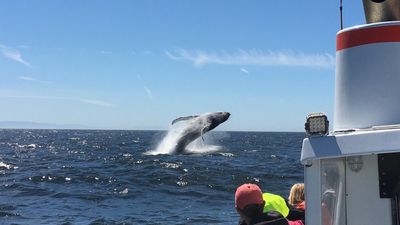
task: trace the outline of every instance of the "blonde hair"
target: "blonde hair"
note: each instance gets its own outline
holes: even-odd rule
[[[304,183],[297,183],[293,185],[290,191],[290,194],[288,200],[290,205],[296,206],[297,205],[304,201]]]

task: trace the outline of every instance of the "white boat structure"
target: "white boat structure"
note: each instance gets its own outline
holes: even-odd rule
[[[312,114],[307,118],[306,129],[308,136],[303,142],[301,161],[305,166],[306,206],[306,225],[400,225],[400,219],[400,0],[363,0],[367,24],[348,28],[337,32],[335,102],[333,131],[329,132],[327,118],[322,114]]]

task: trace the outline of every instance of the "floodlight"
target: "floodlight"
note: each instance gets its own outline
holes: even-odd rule
[[[305,128],[307,136],[322,135],[327,135],[329,131],[329,122],[326,115],[323,113],[312,113],[308,115],[306,119]]]

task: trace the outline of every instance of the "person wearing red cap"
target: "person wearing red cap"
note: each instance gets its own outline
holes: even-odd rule
[[[295,221],[289,221],[279,213],[274,211],[265,212],[264,214],[263,210],[265,203],[262,196],[263,194],[261,190],[257,185],[253,184],[243,184],[237,188],[235,195],[235,207],[237,211],[244,223],[240,224],[253,225],[304,225],[301,220]]]

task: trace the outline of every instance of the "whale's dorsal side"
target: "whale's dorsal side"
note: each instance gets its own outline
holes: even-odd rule
[[[172,125],[176,123],[177,122],[186,120],[193,119],[199,117],[198,115],[196,115],[192,116],[180,117],[172,121]]]

